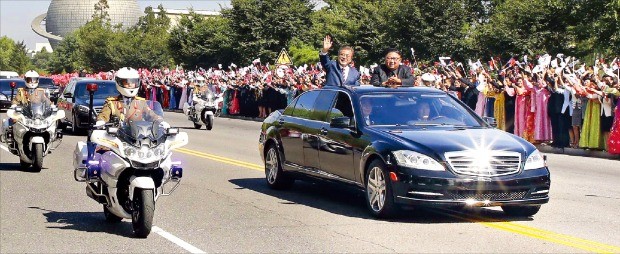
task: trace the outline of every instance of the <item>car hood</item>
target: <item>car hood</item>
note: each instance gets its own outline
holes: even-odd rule
[[[93,106],[95,107],[99,107],[103,106],[106,100],[107,99],[93,99]],[[80,99],[78,98],[75,103],[75,105],[82,105],[88,107],[89,103],[89,100],[87,99]]]
[[[438,127],[437,129],[406,128],[402,129],[388,128],[376,128],[381,132],[394,138],[409,146],[405,148],[418,151],[444,159],[444,153],[447,152],[468,150],[509,151],[518,152],[525,156],[529,155],[536,148],[528,142],[516,136],[497,129],[487,128],[462,129],[456,128]]]

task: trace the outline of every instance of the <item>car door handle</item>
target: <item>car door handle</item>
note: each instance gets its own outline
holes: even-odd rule
[[[327,135],[328,132],[327,129],[323,128],[321,128],[320,133],[323,135]]]

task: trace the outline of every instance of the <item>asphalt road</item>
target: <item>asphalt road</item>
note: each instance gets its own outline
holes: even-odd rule
[[[106,224],[101,206],[85,195],[85,184],[73,181],[71,154],[77,141],[85,140],[85,136],[66,135],[60,147],[45,158],[44,169],[39,173],[24,171],[19,167],[18,158],[0,148],[0,253],[118,253],[257,252],[359,252],[384,253],[388,252],[465,253],[547,253],[620,252],[620,187],[620,161],[549,154],[548,162],[552,175],[551,201],[532,219],[517,219],[504,216],[500,209],[478,208],[460,211],[428,210],[412,210],[390,221],[375,220],[367,213],[362,192],[334,185],[299,182],[290,191],[274,191],[267,188],[257,147],[260,122],[218,118],[212,131],[194,129],[181,113],[166,113],[167,121],[189,133],[190,143],[172,156],[184,164],[184,177],[180,187],[170,196],[159,199],[156,207],[154,223],[156,229],[146,240],[132,237],[131,223],[126,220],[119,224]]]

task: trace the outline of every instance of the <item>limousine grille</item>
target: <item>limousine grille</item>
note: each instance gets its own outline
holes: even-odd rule
[[[485,153],[478,151],[460,151],[456,152],[448,152],[444,154],[448,163],[456,173],[465,175],[480,176],[500,176],[518,173],[521,165],[521,154],[517,152],[493,151]]]
[[[502,192],[480,193],[471,192],[462,192],[450,193],[447,195],[450,199],[457,200],[469,200],[467,199],[480,200],[501,201],[520,200],[524,198],[528,191],[506,192]]]

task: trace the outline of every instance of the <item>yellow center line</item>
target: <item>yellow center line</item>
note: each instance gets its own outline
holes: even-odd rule
[[[545,230],[535,228],[517,223],[511,222],[495,221],[453,211],[447,212],[444,211],[443,214],[459,219],[481,224],[488,227],[529,237],[579,249],[595,253],[620,253],[620,247],[606,244]],[[264,172],[264,166],[252,163],[232,159],[183,148],[174,150],[186,154],[233,165]],[[457,213],[461,215],[453,214]]]

